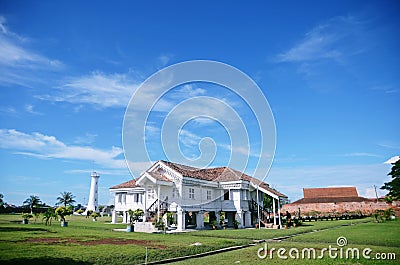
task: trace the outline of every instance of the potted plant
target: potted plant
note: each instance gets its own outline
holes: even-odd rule
[[[233,222],[234,228],[237,229],[238,229],[238,228],[240,224],[240,222],[236,219],[234,219]]]
[[[134,231],[134,223],[139,221],[143,218],[144,214],[144,211],[141,209],[139,208],[135,210],[129,209],[127,212],[130,218],[130,222],[127,226],[127,232],[131,232]]]
[[[96,219],[100,216],[99,213],[95,212],[94,212],[91,214],[91,218],[92,217],[94,222],[98,220]]]
[[[67,215],[71,215],[73,212],[71,208],[69,207],[61,206],[56,209],[55,212],[60,218],[61,222],[61,226],[63,227],[67,227],[68,226],[68,222],[65,219],[65,218]]]
[[[33,217],[33,216],[32,214],[24,213],[23,215],[22,213],[22,217],[23,219],[22,224],[27,224],[29,223],[29,219]]]

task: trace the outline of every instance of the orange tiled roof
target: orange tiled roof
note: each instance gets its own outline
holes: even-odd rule
[[[358,197],[358,193],[357,192],[356,187],[335,187],[331,188],[304,188],[303,190],[304,198],[332,198],[351,197]]]
[[[134,179],[129,181],[128,181],[117,185],[110,188],[111,189],[130,188],[133,188],[138,187],[140,186],[136,185],[136,180]]]
[[[171,182],[171,180],[165,176],[161,174],[158,172],[147,172],[149,175],[158,180],[164,181]]]
[[[292,203],[290,204],[299,204],[318,203],[330,203],[349,202],[355,202],[370,201],[369,199],[362,197],[321,197],[317,198],[303,198]]]
[[[287,197],[287,196],[279,192],[274,189],[270,188],[268,184],[239,171],[232,169],[228,167],[222,167],[201,169],[197,168],[170,162],[166,161],[161,161],[182,175],[188,177],[209,181],[216,181],[220,182],[231,181],[245,180],[259,186],[280,197]]]

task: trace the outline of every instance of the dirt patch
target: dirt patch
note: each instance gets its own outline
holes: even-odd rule
[[[56,244],[76,244],[88,246],[101,245],[99,244],[118,245],[128,245],[130,244],[143,246],[147,246],[151,248],[164,249],[167,247],[163,245],[155,244],[155,242],[143,240],[128,239],[108,238],[99,239],[91,240],[82,240],[71,238],[30,238],[24,242],[31,243]]]

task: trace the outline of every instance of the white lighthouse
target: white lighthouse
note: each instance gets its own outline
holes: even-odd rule
[[[87,211],[91,210],[97,212],[98,210],[98,181],[100,177],[100,176],[98,173],[94,172],[91,175],[91,183],[89,199],[87,209]]]

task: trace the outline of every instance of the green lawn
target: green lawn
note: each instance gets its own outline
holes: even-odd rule
[[[173,234],[155,234],[114,232],[113,228],[125,228],[124,224],[110,224],[110,217],[100,218],[95,222],[82,216],[74,216],[68,217],[69,227],[60,227],[59,222],[53,222],[53,226],[46,226],[38,219],[35,225],[32,219],[30,224],[24,226],[20,223],[22,219],[20,215],[0,215],[0,264],[95,264],[134,264],[144,262],[146,246],[148,250],[148,260],[151,261],[199,253],[231,246],[253,243],[253,239],[271,239],[276,237],[299,234],[299,235],[278,243],[267,243],[276,246],[319,246],[328,243],[335,243],[337,235],[343,235],[347,237],[350,244],[354,244],[373,247],[377,250],[393,249],[397,253],[400,245],[398,234],[400,221],[378,224],[369,222],[350,226],[355,223],[370,221],[372,219],[311,222],[295,229],[270,230],[265,229],[217,230],[211,230]],[[239,261],[243,264],[260,263],[271,263],[271,259],[262,260],[257,258],[257,250],[262,244],[240,250],[187,261],[181,263],[196,262],[195,264],[231,264],[235,261]],[[201,243],[200,247],[190,245],[197,242]],[[314,230],[323,230],[310,234],[304,234]],[[347,225],[340,228],[326,229],[343,225]]]
[[[400,220],[381,223],[370,222],[364,223],[325,230],[312,233],[301,234],[284,240],[279,242],[267,242],[268,250],[272,248],[276,249],[272,258],[268,255],[264,260],[258,257],[257,252],[261,247],[265,247],[265,243],[243,249],[233,251],[205,257],[187,260],[175,263],[176,264],[200,264],[198,265],[214,264],[292,264],[296,261],[296,264],[399,264],[400,254]],[[315,248],[317,258],[320,254],[322,248],[329,248],[329,245],[339,248],[336,241],[341,235],[347,239],[347,245],[341,248],[344,250],[342,258],[331,259],[326,252],[322,259],[315,259],[301,258],[301,250],[305,248]],[[357,248],[361,251],[366,248],[372,249],[369,260],[363,258],[360,251],[360,259],[352,259],[351,255],[346,259],[346,248]],[[378,253],[395,253],[396,260],[375,260],[375,254]],[[292,248],[296,248],[300,250],[300,258],[295,260],[289,257],[288,252]],[[280,248],[284,248],[287,252],[282,255],[288,257],[286,260],[278,258],[276,251]]]

